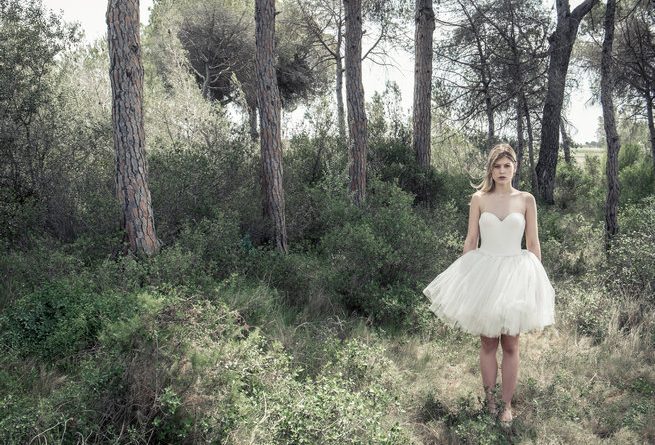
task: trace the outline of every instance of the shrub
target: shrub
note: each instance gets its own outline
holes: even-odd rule
[[[454,236],[453,221],[440,227],[440,237],[413,209],[411,196],[404,192],[396,185],[373,179],[370,183],[370,191],[363,209],[352,213],[350,219],[343,219],[341,226],[335,226],[321,238],[320,251],[330,261],[333,271],[331,287],[342,296],[342,301],[347,308],[361,311],[378,319],[388,319],[390,312],[397,309],[397,305],[409,305],[404,312],[409,313],[417,300],[407,295],[418,282],[424,281],[431,272],[427,272],[440,260],[440,247],[446,245]],[[390,297],[380,302],[380,296],[388,292]],[[399,321],[399,315],[392,320]]]
[[[604,268],[607,283],[611,289],[636,297],[642,297],[651,303],[655,303],[655,253],[652,248],[655,243],[655,196],[650,196],[637,203],[624,206],[619,213],[619,232],[612,242],[607,263]]]
[[[124,318],[134,312],[136,303],[130,295],[114,294],[97,295],[93,290],[93,286],[83,279],[61,279],[45,285],[37,290],[26,295],[17,301],[0,315],[1,343],[7,348],[22,357],[34,355],[44,360],[65,363],[73,360],[78,352],[95,344],[98,335],[106,323]]]

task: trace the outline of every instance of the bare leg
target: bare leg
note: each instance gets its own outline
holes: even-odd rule
[[[516,388],[519,364],[519,335],[514,336],[502,335],[501,342],[503,353],[502,363],[501,367],[502,371],[502,398],[504,405],[504,409],[500,417],[500,421],[512,421],[511,401]]]
[[[496,383],[498,366],[496,357],[496,353],[499,342],[499,337],[489,337],[481,336],[480,361],[480,365],[483,385],[490,413],[495,414],[496,407],[492,392]]]

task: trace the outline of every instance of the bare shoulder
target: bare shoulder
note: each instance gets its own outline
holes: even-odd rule
[[[483,192],[482,192],[478,190],[479,191],[477,191],[471,195],[470,205],[476,204],[479,205],[482,201]]]
[[[530,192],[526,191],[521,191],[521,196],[527,201],[535,201],[535,199],[533,195]]]
[[[526,191],[521,191],[521,196],[525,203],[527,208],[536,208],[536,201],[534,197],[531,193]]]

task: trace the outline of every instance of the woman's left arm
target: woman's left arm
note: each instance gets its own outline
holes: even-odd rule
[[[536,202],[534,196],[528,192],[525,192],[526,206],[526,216],[525,214],[526,222],[525,234],[526,240],[526,248],[534,254],[541,262],[541,252],[539,239],[538,235],[537,214]]]

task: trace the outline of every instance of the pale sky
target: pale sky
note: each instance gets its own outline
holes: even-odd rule
[[[398,67],[382,67],[366,60],[363,64],[363,80],[366,97],[370,98],[375,91],[384,92],[386,81],[395,81],[401,89],[403,102],[403,107],[408,111],[411,107],[413,96],[413,59],[411,55],[395,53],[395,62]],[[43,4],[50,9],[63,11],[64,19],[71,22],[79,22],[85,34],[85,39],[90,42],[103,36],[106,32],[105,14],[107,6],[107,0],[43,0]],[[586,81],[581,81],[581,90],[575,91],[571,100],[571,107],[567,114],[575,129],[571,130],[574,141],[581,143],[597,139],[596,134],[601,111],[599,105],[590,105],[591,94]],[[140,0],[140,18],[143,25],[148,23],[149,11],[152,6],[152,0]],[[571,5],[572,10],[580,1],[572,0]]]

